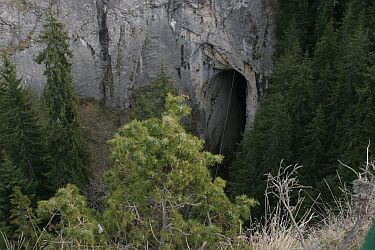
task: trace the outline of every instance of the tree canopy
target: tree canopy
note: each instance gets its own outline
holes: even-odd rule
[[[81,135],[79,119],[77,110],[78,100],[73,84],[71,60],[73,55],[69,47],[69,39],[62,23],[57,20],[52,11],[48,11],[47,20],[44,26],[44,31],[39,39],[47,46],[36,56],[36,61],[40,64],[44,64],[45,68],[44,74],[47,78],[47,82],[43,96],[44,103],[48,114],[47,133],[47,142],[51,159],[52,170],[47,175],[53,190],[64,186],[68,183],[73,183],[82,187],[88,182],[90,171],[89,167],[90,165],[88,151],[86,144]]]
[[[255,201],[244,196],[236,197],[236,203],[232,204],[224,192],[225,181],[220,178],[213,179],[208,168],[220,162],[222,157],[203,151],[203,141],[187,133],[180,123],[180,119],[189,113],[189,109],[182,103],[182,98],[169,95],[166,101],[166,110],[161,118],[153,118],[143,121],[135,120],[123,126],[120,131],[111,142],[113,148],[111,157],[114,163],[113,168],[107,173],[106,177],[111,193],[108,199],[108,207],[104,214],[107,230],[121,242],[132,245],[139,246],[148,242],[152,248],[162,249],[180,247],[198,248],[205,244],[215,248],[228,239],[233,239],[238,234],[241,227],[241,218],[245,220],[249,219],[250,213],[250,207],[255,205]],[[117,223],[113,223],[113,218],[117,218]]]

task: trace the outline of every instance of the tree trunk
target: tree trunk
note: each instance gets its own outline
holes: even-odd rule
[[[166,202],[164,201],[163,200],[161,204],[162,208],[162,228],[160,237],[158,250],[162,250],[164,246],[165,242],[164,235],[163,235],[166,230],[167,224],[167,219]]]

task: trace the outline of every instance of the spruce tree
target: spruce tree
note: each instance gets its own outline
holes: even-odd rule
[[[131,108],[129,113],[132,118],[135,119],[145,120],[154,117],[160,117],[165,110],[165,100],[168,93],[176,94],[176,90],[173,85],[172,79],[168,75],[164,66],[162,64],[160,72],[156,79],[149,84],[140,88],[136,90],[133,96],[134,100],[133,106]]]
[[[294,26],[299,32],[294,34],[297,38],[303,40],[304,35],[306,34],[306,30],[309,25],[310,21],[309,12],[309,0],[278,0],[279,10],[278,14],[276,17],[276,29],[275,31],[277,36],[281,42],[277,43],[277,48],[279,53],[283,53],[286,45],[284,37],[286,33],[290,27]]]
[[[327,24],[332,24],[334,21],[335,8],[334,8],[336,3],[337,4],[335,0],[322,0],[324,1],[319,1],[317,9],[317,16],[315,22],[315,30],[314,34],[318,41],[321,37],[322,37],[324,32],[325,32]]]
[[[272,85],[271,89],[276,93],[279,93],[285,97],[285,104],[291,119],[291,124],[293,124],[292,152],[297,155],[297,153],[301,147],[301,139],[303,135],[303,129],[308,123],[311,118],[311,111],[309,102],[311,98],[311,90],[313,86],[311,63],[307,53],[303,54],[300,44],[296,37],[289,45],[284,54],[277,58],[274,68],[274,73],[272,79]]]
[[[261,105],[254,122],[254,127],[245,134],[235,158],[230,167],[230,190],[234,195],[246,194],[259,200],[262,206],[255,208],[255,214],[260,215],[263,210],[263,200],[267,179],[266,174],[270,173],[275,174],[279,168],[281,161],[284,160],[284,164],[289,164],[292,156],[291,146],[292,140],[292,128],[291,119],[289,115],[285,98],[279,93],[275,93],[267,97]]]
[[[29,178],[25,176],[20,168],[14,165],[9,155],[3,151],[0,156],[0,219],[1,223],[0,226],[0,230],[10,231],[10,218],[12,206],[11,201],[11,197],[13,190],[16,186],[20,187],[22,191],[30,193],[33,188]]]
[[[342,41],[337,58],[337,67],[338,79],[335,90],[336,92],[336,102],[337,112],[342,114],[356,102],[355,94],[355,89],[363,82],[368,62],[368,43],[366,31],[364,27],[364,23],[363,16],[354,17],[351,9],[349,9],[344,18],[341,30],[341,37]]]
[[[333,97],[333,89],[337,80],[337,70],[336,59],[337,53],[336,49],[338,45],[337,40],[337,35],[332,24],[333,23],[328,23],[324,32],[321,38],[317,43],[312,63],[313,80],[311,89],[309,91],[310,98],[309,102],[310,108],[313,112],[323,112],[323,116],[325,117],[326,127],[326,136],[325,140],[329,146],[330,145],[336,126],[336,122],[334,118],[331,114],[335,111],[333,106],[330,105],[330,101]]]
[[[353,127],[354,121],[353,122],[354,107],[357,102],[357,95],[356,91],[364,82],[367,65],[368,47],[366,32],[365,31],[362,16],[354,17],[351,8],[346,13],[341,30],[342,43],[337,56],[337,79],[332,89],[332,93],[329,102],[333,122],[336,126],[334,133],[334,137],[330,152],[331,161],[337,165],[337,160],[345,154],[345,149],[343,149],[348,142],[348,136]]]
[[[23,193],[19,186],[15,186],[13,189],[13,192],[10,198],[10,200],[12,207],[10,219],[10,223],[13,229],[14,233],[13,238],[16,239],[19,235],[23,235],[26,239],[31,246],[36,242],[40,232],[37,225],[38,225],[39,221],[34,212],[31,206],[31,201],[29,197]]]
[[[292,86],[291,85],[294,80],[295,73],[299,71],[299,68],[303,59],[302,52],[301,44],[299,39],[297,35],[298,34],[298,30],[295,23],[293,22],[286,32],[285,35],[280,43],[285,43],[284,48],[284,52],[280,53],[279,57],[275,60],[274,67],[274,72],[272,76],[272,91],[275,93],[280,93],[284,95],[289,91]]]
[[[304,185],[308,185],[314,187],[324,178],[330,175],[334,175],[335,171],[334,170],[330,172],[325,166],[327,147],[328,149],[327,140],[328,133],[327,130],[327,125],[325,113],[322,106],[320,104],[315,112],[312,121],[308,125],[305,130],[305,134],[303,140],[303,144],[304,146],[301,151],[301,157],[304,168],[303,166],[301,173],[301,180]]]
[[[29,93],[21,84],[21,79],[17,79],[16,67],[10,62],[9,58],[5,57],[3,66],[0,71],[0,76],[2,79],[2,83],[0,95],[0,147],[8,153],[15,165],[21,169],[25,175],[30,177],[34,183],[39,182],[38,189],[38,194],[42,195],[46,195],[46,182],[43,174],[47,171],[48,165],[46,159],[46,152],[41,125],[39,123],[34,102],[33,102]]]
[[[302,31],[298,25],[295,19],[291,19],[289,26],[283,31],[283,35],[282,36],[278,42],[277,45],[279,52],[276,61],[278,61],[280,57],[284,56],[287,52],[287,51],[296,50],[302,51],[301,47]]]
[[[373,1],[373,2],[369,9],[368,8],[368,13],[366,16],[366,27],[368,28],[368,32],[370,47],[370,60],[372,61],[372,65],[374,65],[375,59],[375,1]]]
[[[329,22],[325,27],[324,31],[321,37],[317,43],[313,59],[312,66],[313,74],[315,79],[318,81],[321,76],[322,72],[328,68],[329,69],[334,70],[336,65],[335,63],[337,52],[337,45],[338,47],[337,39],[337,35],[334,29],[332,22]]]
[[[372,8],[375,4],[371,1],[362,1],[350,0],[337,2],[332,0],[314,0],[306,4],[306,1],[279,1],[280,11],[277,18],[277,28],[276,33],[279,39],[271,86],[257,113],[253,127],[245,133],[236,158],[231,167],[231,187],[234,193],[259,193],[264,190],[258,190],[260,181],[256,175],[256,170],[263,169],[260,165],[266,158],[272,159],[272,155],[266,153],[271,147],[262,149],[262,144],[258,138],[266,141],[268,131],[266,125],[259,126],[261,117],[265,117],[262,110],[267,107],[269,99],[273,99],[277,93],[283,97],[291,128],[289,156],[295,162],[299,162],[305,165],[300,177],[305,183],[314,187],[319,192],[326,188],[326,184],[321,180],[326,179],[332,185],[336,185],[338,180],[335,175],[338,168],[337,158],[359,167],[365,151],[368,141],[372,136],[370,130],[371,122],[364,117],[371,117],[371,105],[369,88],[362,87],[364,80],[369,87],[370,72],[365,76],[366,68],[373,63],[371,51],[371,38],[375,26],[370,24],[375,20],[371,15]],[[350,174],[338,169],[344,174],[343,181],[350,181]],[[249,180],[254,180],[254,175],[256,180],[253,187]],[[301,15],[307,8],[311,13]],[[367,125],[361,124],[357,120],[366,121]],[[370,37],[370,44],[367,39],[368,30]],[[270,110],[268,115],[277,115]],[[309,52],[302,53],[307,47]],[[309,60],[312,54],[314,59]]]
[[[286,99],[280,94],[274,94],[265,102],[255,128],[259,130],[255,135],[254,140],[257,142],[258,152],[261,156],[260,161],[254,169],[254,178],[258,183],[252,183],[252,189],[257,198],[265,192],[265,182],[266,178],[264,175],[271,171],[274,175],[279,167],[282,159],[286,164],[290,162],[292,155],[291,146],[292,140],[292,121],[289,114]]]
[[[303,128],[310,120],[312,111],[310,106],[311,96],[311,91],[313,84],[311,65],[311,61],[306,51],[306,53],[301,56],[300,60],[293,62],[289,62],[289,64],[295,63],[295,70],[293,73],[292,71],[293,77],[290,81],[286,82],[287,91],[285,93],[286,100],[288,111],[291,117],[292,123],[294,127],[294,140],[293,144],[294,149],[300,148],[300,139],[303,135]],[[280,79],[275,78],[275,85]]]
[[[57,188],[63,186],[67,183],[73,183],[82,186],[88,182],[89,174],[89,159],[87,146],[81,135],[80,126],[77,109],[78,103],[78,99],[74,89],[72,75],[72,66],[70,61],[72,57],[72,53],[69,47],[69,39],[62,23],[57,20],[52,11],[49,11],[43,33],[40,38],[45,44],[46,48],[41,51],[36,58],[37,63],[45,65],[45,69],[44,74],[47,78],[47,83],[44,92],[43,98],[48,114],[48,123],[47,127],[48,133],[47,137],[49,151],[52,159],[52,165],[53,167],[48,176],[52,187]]]
[[[371,141],[370,153],[373,151],[375,140],[375,68],[374,66],[370,68],[365,76],[364,84],[357,89],[357,102],[353,110],[352,118],[353,118],[352,126],[347,131],[345,135],[345,144],[343,143],[340,147],[342,153],[343,161],[354,169],[359,170],[364,166],[366,158],[366,149],[370,141]],[[370,154],[370,160],[372,160],[372,154]]]
[[[231,196],[243,194],[248,194],[252,193],[252,189],[253,175],[255,169],[260,160],[261,155],[259,155],[258,146],[259,141],[255,141],[255,136],[260,133],[256,128],[252,127],[253,128],[246,129],[243,135],[243,138],[235,155],[233,160],[230,164],[229,169],[229,189]],[[255,120],[255,125],[256,123],[260,112],[259,110]]]
[[[261,104],[254,122],[253,128],[244,134],[243,142],[240,145],[239,150],[230,168],[231,190],[234,194],[248,194],[262,201],[266,185],[266,174],[270,172],[275,173],[278,169],[282,160],[287,164],[296,156],[302,145],[301,139],[303,135],[304,126],[307,125],[310,119],[310,108],[309,104],[310,96],[310,90],[312,87],[312,76],[311,63],[307,54],[303,54],[298,37],[295,33],[296,29],[293,22],[291,26],[285,33],[284,52],[276,59],[271,87],[268,92],[268,95]]]

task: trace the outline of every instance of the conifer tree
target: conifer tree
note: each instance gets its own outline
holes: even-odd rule
[[[10,219],[10,223],[14,229],[13,228],[14,234],[14,239],[16,235],[24,235],[27,241],[28,240],[30,245],[33,245],[36,241],[40,233],[38,226],[39,221],[34,212],[31,206],[31,202],[30,198],[26,195],[24,195],[20,187],[16,185],[13,189],[13,192],[10,198],[11,203],[12,207]]]
[[[303,140],[303,144],[304,146],[301,152],[301,157],[303,164],[304,168],[302,168],[301,176],[301,180],[304,184],[309,186],[316,187],[319,182],[324,178],[330,175],[335,174],[335,171],[329,172],[325,167],[326,154],[328,145],[326,140],[328,135],[327,128],[327,124],[325,114],[322,105],[319,105],[317,109],[314,114],[314,117],[305,130],[305,134]]]
[[[280,43],[285,43],[284,48],[284,52],[280,53],[279,57],[275,60],[274,71],[272,78],[272,91],[275,93],[280,93],[284,95],[290,90],[291,85],[294,80],[294,75],[299,69],[301,63],[303,59],[302,54],[302,50],[298,36],[298,30],[295,23],[293,21],[291,25],[287,30]]]
[[[43,33],[40,40],[45,43],[46,47],[37,56],[36,61],[40,64],[45,64],[45,69],[44,74],[47,78],[47,82],[43,97],[48,115],[48,123],[47,127],[48,133],[47,137],[49,151],[51,156],[53,169],[49,173],[49,181],[54,188],[58,188],[68,183],[73,183],[81,186],[88,182],[89,174],[89,160],[87,147],[81,135],[80,126],[77,109],[78,103],[78,99],[73,86],[71,59],[72,55],[69,46],[69,39],[62,23],[57,20],[52,11],[49,11]]]
[[[362,15],[364,19],[364,26],[368,35],[369,49],[370,52],[369,57],[372,66],[373,64],[374,66],[375,58],[375,1],[371,0],[352,0],[350,3],[352,10],[354,16],[358,16]]]
[[[17,78],[16,69],[14,65],[10,62],[9,58],[5,58],[3,67],[0,71],[0,76],[2,79],[2,85],[0,95],[0,147],[9,154],[14,164],[22,170],[25,175],[31,177],[33,182],[39,182],[38,190],[38,194],[42,195],[46,194],[46,186],[44,174],[47,170],[48,165],[46,159],[46,153],[41,125],[39,123],[34,104],[29,93],[21,84],[21,80]]]
[[[114,165],[105,176],[110,189],[110,194],[107,201],[108,205],[104,215],[106,231],[120,243],[128,245],[139,246],[146,245],[153,249],[181,249],[189,246],[194,249],[203,248],[206,243],[211,249],[218,249],[222,240],[221,234],[231,239],[238,235],[241,219],[249,219],[250,207],[255,205],[255,201],[242,196],[236,198],[236,203],[230,202],[224,191],[225,181],[220,178],[212,179],[208,167],[220,162],[222,158],[203,151],[203,141],[187,133],[180,123],[181,118],[188,114],[189,110],[182,102],[182,98],[168,95],[167,99],[166,110],[161,118],[154,118],[143,121],[134,120],[123,127],[111,142]]]
[[[292,155],[291,147],[292,139],[292,126],[285,99],[280,93],[269,95],[262,104],[256,116],[253,128],[244,134],[244,138],[240,145],[239,149],[230,167],[231,179],[230,191],[235,195],[244,194],[250,195],[260,201],[261,206],[255,209],[255,213],[262,211],[264,193],[266,186],[266,174],[271,173],[275,174],[279,168],[282,159],[286,165],[290,162]]]
[[[335,63],[337,52],[337,45],[338,47],[337,39],[337,35],[334,29],[332,22],[329,22],[325,27],[324,31],[321,37],[317,43],[313,59],[312,66],[313,73],[315,80],[319,80],[323,71],[328,68],[328,69],[333,70],[335,69]]]
[[[294,62],[289,62],[289,65],[295,63],[295,70],[293,73],[292,71],[293,77],[290,81],[286,82],[286,90],[285,94],[288,110],[292,120],[293,124],[299,127],[303,127],[309,122],[311,115],[310,103],[311,97],[311,91],[313,84],[311,65],[311,61],[307,53],[301,55],[301,59]],[[303,131],[295,127],[295,136],[298,142],[303,135]],[[279,84],[278,81],[282,80],[274,77],[275,84]],[[293,144],[298,147],[299,145],[294,142]]]
[[[58,249],[64,247],[64,249],[75,249],[79,248],[90,249],[100,248],[105,249],[110,249],[104,239],[105,234],[100,231],[100,225],[96,218],[94,210],[87,207],[86,199],[80,192],[77,186],[69,183],[66,187],[60,188],[52,198],[38,202],[37,215],[41,220],[50,221],[50,227],[53,232],[50,236],[50,241],[47,243],[50,249]],[[115,225],[117,218],[112,218]],[[62,244],[61,239],[65,242]]]
[[[283,56],[288,52],[286,51],[292,51],[294,50],[299,52],[302,51],[301,45],[301,41],[302,37],[303,37],[302,32],[295,19],[292,19],[289,24],[289,25],[283,32],[282,36],[278,42],[277,45],[279,52],[280,53],[277,53],[278,57],[276,61],[280,60],[279,58]]]
[[[321,1],[309,1],[308,8],[312,11],[308,15],[307,19],[302,17],[300,10],[305,9],[306,1],[279,1],[280,11],[277,18],[278,27],[276,32],[279,39],[277,55],[274,65],[274,72],[269,90],[257,113],[253,127],[245,133],[236,158],[231,167],[231,189],[236,193],[245,193],[252,194],[264,191],[259,189],[260,182],[256,174],[256,169],[264,169],[259,165],[265,158],[273,156],[265,154],[269,148],[264,148],[258,137],[267,142],[267,125],[259,126],[270,98],[275,100],[275,95],[280,94],[284,99],[285,106],[289,119],[292,133],[288,154],[294,162],[299,162],[305,165],[300,177],[305,183],[314,187],[318,192],[327,188],[321,180],[326,179],[332,185],[336,185],[338,180],[335,175],[338,168],[337,159],[341,159],[356,166],[360,166],[359,161],[364,159],[365,148],[372,135],[364,131],[372,131],[369,127],[372,123],[364,117],[371,117],[370,91],[362,85],[366,78],[366,86],[370,86],[369,81],[369,73],[365,75],[367,66],[373,64],[369,48],[366,27],[369,31],[370,39],[375,26],[369,25],[373,19],[370,14],[373,1],[361,1],[351,0],[338,2],[331,0]],[[350,181],[350,174],[340,170],[343,174],[343,181]],[[278,115],[272,111],[268,110],[270,117]],[[359,124],[358,120],[365,121],[368,125]],[[309,53],[315,55],[311,62]],[[306,48],[309,48],[308,53],[303,53]],[[354,149],[357,145],[363,149]],[[255,187],[251,186],[250,179]]]
[[[286,41],[283,54],[276,59],[271,87],[268,95],[261,104],[256,116],[253,127],[250,131],[246,132],[237,154],[230,168],[231,190],[234,194],[248,194],[260,200],[262,200],[266,185],[266,179],[265,174],[277,171],[283,159],[286,164],[296,155],[300,148],[304,125],[308,123],[309,119],[309,96],[312,85],[312,78],[311,63],[307,55],[303,55],[298,36],[294,32],[296,29],[292,22],[291,26],[286,32],[284,38]]]
[[[334,11],[335,4],[337,4],[335,0],[322,0],[324,1],[319,1],[318,13],[316,18],[315,25],[315,37],[319,40],[325,31],[326,29],[327,24],[331,24],[334,22],[334,18],[335,10]]]
[[[309,25],[310,21],[309,12],[309,4],[307,0],[280,0],[278,2],[280,11],[276,18],[277,27],[276,25],[276,34],[281,42],[278,43],[277,47],[279,53],[283,53],[285,48],[285,41],[284,36],[285,38],[285,33],[290,27],[294,26],[299,32],[293,34],[299,39],[303,39],[304,34],[306,29]]]
[[[353,122],[354,107],[357,102],[357,95],[356,90],[363,84],[367,66],[368,46],[366,33],[364,27],[362,16],[354,17],[351,9],[348,9],[344,18],[341,30],[342,41],[337,58],[337,80],[332,89],[332,93],[329,102],[329,108],[332,112],[330,114],[336,127],[334,132],[334,137],[330,152],[331,161],[336,165],[337,160],[343,155],[345,150],[343,148],[348,142],[348,136],[353,126]]]
[[[375,66],[369,68],[365,78],[364,84],[357,89],[357,102],[353,110],[352,118],[353,118],[352,126],[346,131],[345,137],[346,143],[341,145],[340,148],[344,162],[358,171],[364,164],[364,159],[366,159],[366,148],[371,140],[371,144],[375,143]],[[371,145],[370,152],[372,152],[374,147],[375,146]],[[370,161],[373,156],[370,154]]]
[[[25,176],[20,168],[14,165],[9,155],[2,151],[2,155],[0,157],[0,218],[1,223],[0,226],[3,230],[10,230],[10,217],[11,213],[10,212],[13,207],[11,203],[11,197],[13,190],[16,186],[20,187],[24,192],[28,192],[30,193],[33,188],[29,178]]]
[[[286,108],[291,120],[291,124],[293,124],[292,152],[296,154],[301,147],[301,139],[303,135],[303,129],[309,122],[311,115],[310,105],[309,102],[311,98],[311,90],[313,86],[311,63],[307,53],[303,54],[300,44],[296,37],[289,45],[284,54],[279,57],[275,62],[274,71],[272,82],[273,85],[271,89],[276,93],[279,93],[285,97]]]
[[[344,18],[341,30],[341,41],[342,41],[337,58],[337,70],[338,78],[334,89],[335,93],[334,99],[336,114],[339,119],[347,110],[356,102],[355,93],[355,89],[364,81],[364,75],[366,71],[368,55],[368,44],[366,32],[364,26],[363,16],[355,17],[351,9],[348,9]]]
[[[368,30],[370,47],[370,55],[371,55],[370,59],[373,63],[374,66],[375,58],[375,2],[374,0],[368,11],[368,13],[366,16],[366,22]]]
[[[336,122],[330,113],[334,112],[334,107],[330,105],[330,101],[333,95],[333,89],[337,80],[337,69],[336,60],[338,43],[337,42],[337,35],[331,22],[326,25],[326,28],[321,38],[317,43],[312,63],[313,80],[309,96],[310,96],[309,103],[311,111],[321,113],[325,117],[326,127],[326,136],[325,140],[329,146],[332,140],[336,125]]]
[[[253,128],[246,129],[243,135],[243,138],[234,157],[234,158],[229,167],[229,189],[231,196],[242,194],[249,194],[253,192],[252,188],[253,178],[253,174],[257,165],[260,161],[261,154],[260,156],[258,149],[259,145],[259,141],[254,140],[256,136],[259,137],[259,133],[256,127],[251,127]],[[255,118],[254,126],[257,124],[258,116],[259,118],[259,111]]]
[[[367,15],[367,14],[371,13],[371,8],[373,5],[373,0],[350,0],[348,3],[348,8],[349,6],[352,10],[354,15],[366,14],[366,16],[368,16],[369,19],[371,19],[371,16]]]
[[[160,117],[165,110],[165,100],[168,93],[176,94],[176,90],[173,85],[172,79],[168,75],[164,66],[162,64],[160,72],[156,79],[149,84],[136,90],[133,97],[135,102],[130,110],[130,116],[135,119],[145,120],[154,117]]]

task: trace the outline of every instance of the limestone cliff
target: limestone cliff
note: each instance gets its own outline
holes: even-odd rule
[[[45,84],[42,74],[43,68],[33,61],[33,56],[44,46],[38,42],[38,36],[42,28],[45,13],[51,2],[67,29],[71,42],[71,46],[74,54],[73,71],[76,88],[81,97],[92,97],[99,100],[104,100],[107,105],[125,111],[131,104],[132,92],[137,88],[151,81],[159,72],[161,63],[165,65],[168,72],[176,82],[176,86],[180,93],[189,95],[193,104],[200,110],[200,131],[206,133],[208,138],[217,133],[222,134],[224,121],[228,116],[226,112],[230,98],[231,82],[241,77],[246,86],[239,88],[247,93],[232,96],[243,96],[245,105],[245,119],[248,125],[253,119],[259,99],[266,87],[271,70],[274,40],[273,35],[273,17],[271,0],[51,0],[0,0],[0,53],[6,52],[10,53],[26,85],[30,86],[40,94]],[[229,113],[236,112],[234,106]]]

